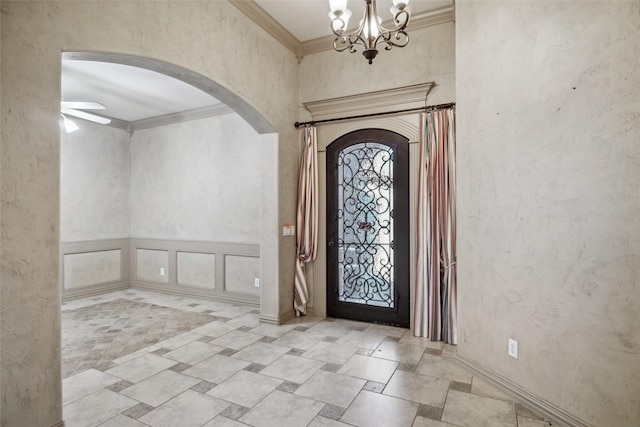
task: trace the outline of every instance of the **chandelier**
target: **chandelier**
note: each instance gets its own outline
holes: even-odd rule
[[[352,14],[347,7],[347,0],[329,0],[331,10],[328,15],[331,20],[331,28],[336,37],[333,44],[334,49],[339,52],[347,50],[352,53],[358,52],[358,45],[364,47],[363,54],[370,64],[378,53],[377,44],[385,45],[385,50],[389,50],[393,47],[405,47],[409,41],[409,37],[405,30],[410,18],[410,8],[408,4],[410,0],[393,0],[393,5],[390,10],[393,17],[395,29],[387,29],[382,26],[382,19],[377,15],[376,0],[365,0],[365,13],[356,30],[350,33],[346,32],[348,21]]]

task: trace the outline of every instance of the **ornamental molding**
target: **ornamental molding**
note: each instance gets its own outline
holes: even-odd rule
[[[353,95],[309,102],[303,102],[304,107],[310,112],[313,120],[322,120],[335,118],[346,115],[354,115],[379,113],[387,111],[391,109],[404,109],[421,107],[426,105],[427,96],[432,89],[436,86],[436,82],[428,82],[419,84]]]

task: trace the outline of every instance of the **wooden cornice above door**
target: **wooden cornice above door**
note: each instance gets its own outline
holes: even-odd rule
[[[303,102],[304,107],[310,112],[313,120],[321,120],[330,119],[347,115],[370,114],[379,113],[391,110],[401,109],[416,108],[424,106],[429,92],[436,86],[436,82],[429,82],[419,84],[384,90],[353,95],[317,101]]]

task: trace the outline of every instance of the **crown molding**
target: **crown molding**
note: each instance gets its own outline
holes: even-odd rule
[[[332,50],[335,36],[331,35],[301,42],[284,27],[256,3],[252,0],[227,0],[236,8],[292,52],[299,58],[312,54]],[[416,30],[449,22],[454,22],[455,17],[454,6],[452,5],[436,9],[422,14],[416,15],[411,17],[407,28],[410,31]],[[383,26],[390,28],[394,26],[393,20],[388,20],[383,22]],[[329,23],[327,20],[327,28],[329,28]]]
[[[411,18],[411,20],[408,25],[408,30],[416,30],[433,26],[449,22],[455,22],[455,9],[453,5],[435,9]]]
[[[407,31],[413,31],[449,22],[454,22],[455,15],[454,6],[452,5],[433,10],[416,16],[411,16],[410,21],[407,27]],[[301,43],[301,52],[302,56],[333,50],[333,43],[336,37],[331,35],[306,41]],[[390,28],[394,27],[393,20],[383,21],[383,26]]]
[[[236,112],[224,104],[217,104],[217,105],[206,107],[180,112],[163,115],[135,121],[131,123],[131,132],[172,124],[217,116],[233,113]]]
[[[392,107],[397,108],[401,107],[405,108],[418,107],[425,104],[427,95],[432,89],[436,85],[435,82],[428,82],[419,84],[384,90],[353,95],[317,101],[305,102],[303,104],[311,114],[314,120],[321,120],[333,118],[344,114],[377,113]]]
[[[78,110],[80,111],[84,111],[109,120],[111,122],[104,124],[97,123],[80,117],[72,116],[72,120],[81,120],[81,121],[94,124],[98,126],[107,126],[118,129],[126,131],[131,133],[131,126],[130,122],[112,117],[107,115],[102,114],[98,114],[91,110],[92,111]]]
[[[131,123],[127,121],[115,118],[110,118],[111,122],[107,125],[112,127],[126,131],[130,133],[131,134],[132,132]]]
[[[236,112],[225,104],[217,104],[217,105],[163,115],[130,122],[104,115],[99,116],[110,119],[110,123],[101,126],[108,126],[126,131],[131,135],[136,131],[146,129],[200,119],[234,113]],[[74,120],[82,120],[90,123],[94,123],[84,119],[73,117]]]
[[[237,9],[281,43],[297,56],[301,56],[302,50],[302,43],[277,21],[266,12],[256,3],[252,0],[227,0]]]

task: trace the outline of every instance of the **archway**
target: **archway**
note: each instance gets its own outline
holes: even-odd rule
[[[274,127],[251,105],[237,94],[207,77],[199,73],[177,65],[158,60],[125,54],[97,52],[62,52],[62,59],[94,61],[99,62],[108,62],[138,67],[160,73],[175,78],[191,85],[211,95],[235,111],[260,134],[267,134],[277,132]]]
[[[211,79],[199,73],[186,68],[159,60],[126,54],[97,52],[75,52],[63,52],[62,59],[114,63],[146,69],[183,81],[213,96],[233,110],[251,127],[259,134],[261,158],[272,157],[273,152],[277,150],[278,136],[273,125],[249,103],[236,93]],[[278,262],[278,255],[277,251],[261,249],[277,247],[277,241],[273,241],[273,233],[261,231],[259,236],[260,268],[261,287],[260,292],[261,314],[268,320],[277,317],[277,306],[275,306],[273,296],[278,294],[277,272],[272,266]],[[274,191],[274,183],[264,178],[278,176],[273,170],[273,163],[262,159],[260,165],[262,178],[259,183],[261,192],[266,198],[261,198],[259,213],[260,229],[272,227],[273,219],[278,217],[277,207],[272,204],[263,207],[264,201],[269,199],[268,195]]]

